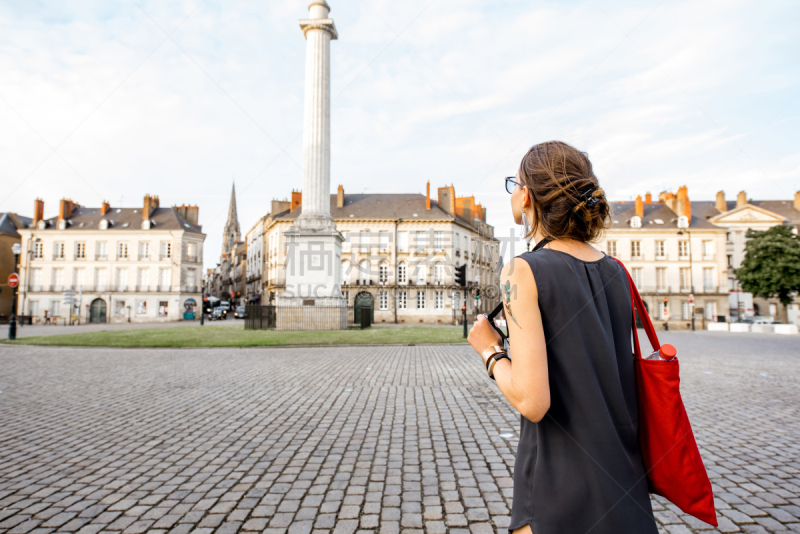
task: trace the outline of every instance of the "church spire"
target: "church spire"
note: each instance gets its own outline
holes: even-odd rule
[[[241,240],[236,204],[235,183],[232,186],[228,217],[223,233],[223,238],[222,255],[229,254],[234,242]]]

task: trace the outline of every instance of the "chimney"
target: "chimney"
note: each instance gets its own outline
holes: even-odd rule
[[[718,211],[723,212],[727,212],[727,205],[724,194],[724,191],[718,191],[716,195],[716,199],[715,206]]]
[[[110,209],[110,205],[107,201],[103,201],[101,205],[101,215],[104,215],[108,213]]]
[[[641,195],[636,196],[635,205],[635,211],[636,215],[640,217],[640,218],[643,217],[643,203]]]
[[[677,216],[686,216],[691,222],[691,203],[688,194],[688,187],[684,185],[684,186],[679,187],[677,194]]]
[[[663,203],[668,207],[674,212],[677,213],[677,208],[676,195],[671,192],[664,191],[659,194],[659,203]]]
[[[426,210],[430,210],[431,209],[430,188],[430,181],[427,181],[426,190]]]
[[[344,205],[344,192],[343,185],[339,184],[337,191],[337,200],[336,207],[341,209]]]
[[[800,191],[795,192],[794,201],[794,207],[796,210],[800,211]]]
[[[181,206],[174,205],[173,208],[179,215],[185,219],[187,223],[197,226],[199,221],[199,209],[197,206],[187,205],[182,204]]]
[[[281,200],[273,199],[271,202],[271,214],[273,217],[278,214],[290,209],[290,203],[287,199]]]
[[[647,192],[645,196],[645,198],[644,203],[648,204],[652,204],[652,194],[649,192]]]
[[[487,209],[486,207],[482,207],[481,212],[482,216],[482,220],[485,224],[486,222],[487,213]]]
[[[737,208],[745,205],[749,202],[747,200],[745,191],[740,191],[737,196],[736,205]]]
[[[290,211],[293,211],[301,205],[302,201],[302,191],[297,191],[293,190],[292,193],[291,198]]]
[[[64,220],[69,218],[72,212],[74,204],[73,200],[65,199],[60,200],[59,220]]]
[[[186,207],[186,214],[184,217],[188,223],[195,226],[199,226],[199,207],[196,205],[190,205]]]
[[[438,198],[437,203],[443,210],[452,215],[455,215],[455,201],[454,186],[449,186],[438,188]]]
[[[40,198],[36,198],[34,204],[34,209],[33,222],[35,223],[44,219],[44,201]]]
[[[153,197],[147,193],[144,197],[142,213],[142,220],[148,220],[150,216],[151,211],[153,208]]]

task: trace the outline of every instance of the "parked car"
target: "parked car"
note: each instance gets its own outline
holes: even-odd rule
[[[752,324],[762,324],[764,325],[773,324],[771,320],[761,316],[754,316],[752,322]]]
[[[246,317],[246,315],[245,306],[237,306],[234,312],[234,317],[240,319],[242,319]]]

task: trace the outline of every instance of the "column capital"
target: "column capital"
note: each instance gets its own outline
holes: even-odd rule
[[[338,39],[338,34],[333,19],[327,18],[323,19],[301,19],[299,22],[301,28],[305,36],[307,37],[307,32],[311,30],[322,30],[327,32],[331,35],[331,39],[334,40]]]

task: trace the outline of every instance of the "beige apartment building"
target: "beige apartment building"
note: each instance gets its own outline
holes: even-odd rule
[[[490,311],[499,301],[499,242],[494,236],[494,228],[486,223],[486,210],[471,197],[456,197],[453,186],[438,188],[438,200],[431,199],[429,182],[425,194],[346,194],[340,184],[337,194],[331,196],[331,212],[338,230],[343,236],[341,269],[342,291],[350,306],[372,306],[374,323],[450,324],[461,315],[461,305],[466,306],[470,319],[478,312]],[[302,212],[302,192],[293,190],[290,200],[273,200],[271,210],[248,234],[248,288],[250,301],[269,305],[284,290],[287,270],[285,232]],[[455,286],[455,268],[466,264],[467,289]],[[260,234],[263,243],[251,253],[252,237]],[[260,248],[263,259],[263,267],[252,264]]]
[[[34,323],[53,322],[139,322],[193,320],[200,301],[204,234],[198,222],[199,210],[196,206],[160,207],[158,196],[145,195],[142,208],[114,208],[105,202],[98,208],[87,208],[67,199],[61,200],[57,217],[44,219],[44,201],[35,200],[33,221],[28,227],[19,229],[22,245],[18,314],[31,315]]]
[[[722,190],[717,195],[716,201],[690,201],[685,185],[675,193],[663,191],[655,202],[649,193],[633,202],[612,202],[612,225],[599,244],[606,253],[620,259],[629,270],[655,323],[661,326],[667,318],[671,328],[690,328],[693,315],[697,328],[705,328],[706,323],[716,321],[739,321],[762,315],[784,322],[797,321],[797,304],[790,305],[789,318],[783,313],[777,299],[759,299],[741,291],[734,272],[744,259],[745,234],[748,229],[764,230],[776,224],[800,225],[800,191],[795,196],[794,201],[756,201],[747,199],[745,192],[739,192],[736,202],[726,201]]]
[[[13,298],[14,290],[8,284],[8,277],[16,271],[15,255],[13,253],[13,247],[20,243],[21,237],[18,230],[27,226],[31,223],[31,219],[14,213],[0,213],[0,323],[7,324],[12,314]]]

